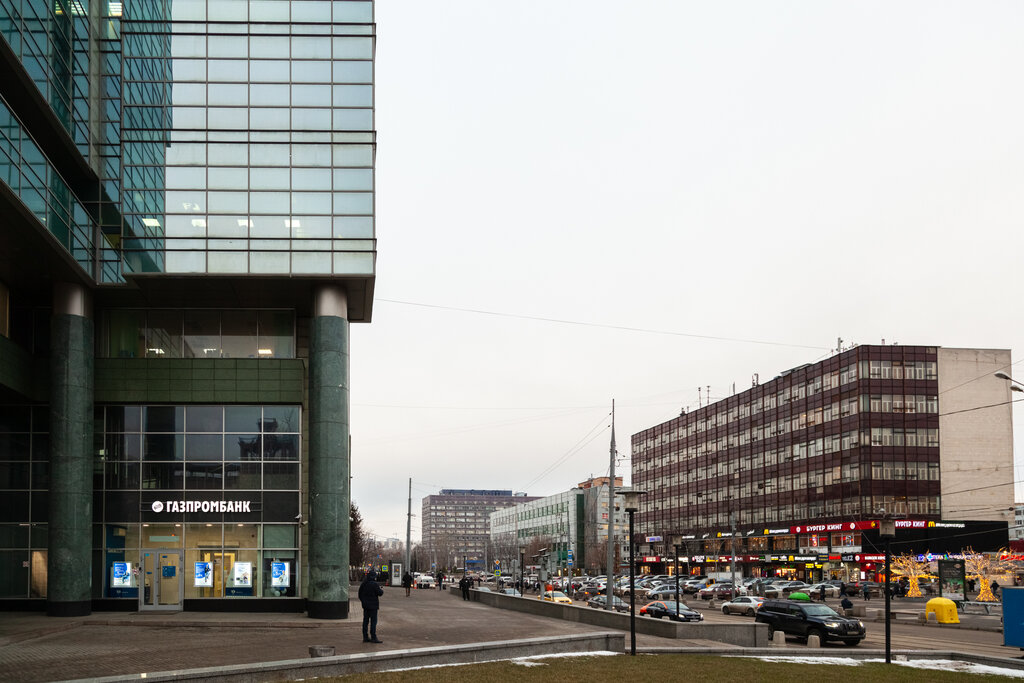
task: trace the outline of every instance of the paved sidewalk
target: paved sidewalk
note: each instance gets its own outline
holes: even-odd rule
[[[491,608],[479,603],[458,600],[441,591],[419,590],[407,598],[400,589],[388,588],[382,598],[378,634],[384,645],[363,644],[361,634],[361,610],[356,600],[352,605],[352,619],[340,621],[313,620],[297,614],[257,614],[189,612],[168,614],[134,613],[95,613],[87,618],[59,619],[31,613],[0,613],[0,681],[52,681],[235,664],[309,658],[308,647],[315,645],[335,646],[337,654],[416,648],[592,632],[593,626]],[[679,646],[678,641],[650,636],[638,636],[639,647]],[[721,643],[687,641],[687,645],[721,647]]]

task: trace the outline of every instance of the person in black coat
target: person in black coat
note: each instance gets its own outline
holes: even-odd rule
[[[464,575],[459,582],[459,586],[462,592],[463,599],[468,601],[470,599],[469,594],[469,589],[472,584],[472,580],[468,577]]]
[[[410,597],[411,589],[413,582],[413,578],[407,570],[403,575],[402,580],[402,585],[405,590],[406,597]]]
[[[376,629],[378,620],[379,598],[383,594],[383,590],[376,582],[376,573],[371,570],[366,575],[358,590],[358,594],[363,610],[363,619],[362,626],[363,642],[376,643],[383,643],[377,638]]]

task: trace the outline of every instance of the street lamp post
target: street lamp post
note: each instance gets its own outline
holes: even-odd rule
[[[681,546],[677,543],[674,543],[675,567],[675,593],[677,616],[679,612],[680,602],[680,597],[679,592],[680,588],[679,583],[679,555]]]
[[[895,534],[895,520],[886,514],[880,522],[879,536],[886,542],[884,547],[885,555],[885,649],[885,659],[887,664],[891,663],[891,619],[890,602],[891,598],[890,589],[890,543]]]
[[[630,563],[629,569],[630,601],[630,655],[635,657],[636,651],[635,608],[635,549],[633,541],[634,529],[634,516],[638,509],[639,496],[646,493],[635,489],[620,489],[628,516],[629,532],[628,538]]]

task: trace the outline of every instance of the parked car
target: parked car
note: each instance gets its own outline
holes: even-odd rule
[[[588,600],[591,598],[601,595],[605,595],[606,593],[604,586],[593,584],[589,584],[581,587],[573,592],[573,598],[577,600]]]
[[[688,581],[684,589],[686,593],[694,594],[707,587],[715,583],[714,579],[705,578],[703,579]]]
[[[731,598],[735,595],[741,595],[747,592],[743,586],[735,586],[732,584],[723,582],[701,589],[698,596],[703,600],[709,600],[715,598]]]
[[[862,621],[842,616],[826,605],[815,603],[782,599],[766,599],[756,613],[755,622],[768,624],[770,640],[774,638],[776,632],[806,638],[812,635],[818,635],[822,644],[830,640],[842,642],[849,646],[855,646],[863,640],[867,632]]]
[[[538,597],[539,599],[557,603],[572,604],[572,600],[570,598],[560,591],[543,591]]]
[[[820,583],[812,585],[802,592],[806,593],[813,599],[819,599],[821,594],[821,590],[824,586],[826,597],[839,597],[839,587],[828,583]]]
[[[722,609],[724,614],[741,614],[753,617],[765,599],[757,596],[739,596],[723,604]]]
[[[675,601],[652,601],[639,608],[638,613],[644,615],[659,619],[667,616],[671,621],[690,622],[698,622],[704,619],[703,615],[699,612],[690,608],[681,603],[677,612]]]
[[[810,586],[802,581],[794,581],[791,580],[774,583],[765,587],[764,595],[768,598],[783,598],[796,591],[804,591]]]
[[[593,608],[600,609],[606,609],[607,603],[607,596],[601,595],[587,600],[587,605]],[[630,612],[630,606],[628,602],[624,601],[619,597],[613,596],[612,601],[612,607],[615,611],[622,612]]]
[[[522,595],[519,591],[514,588],[504,588],[497,591],[502,594],[509,595],[518,597],[522,597]]]
[[[427,574],[421,574],[415,578],[414,582],[417,589],[431,589],[436,588],[436,583],[434,578]]]
[[[652,589],[648,590],[645,597],[648,601],[659,600],[675,600],[676,588],[673,582],[672,584],[662,585]],[[679,588],[679,593],[681,597],[685,595],[682,584]]]

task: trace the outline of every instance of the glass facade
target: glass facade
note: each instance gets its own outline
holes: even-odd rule
[[[113,309],[106,312],[101,330],[100,356],[126,358],[248,358],[252,359],[295,358],[295,317],[292,310],[139,309]]]
[[[374,8],[370,1],[292,2],[285,0],[143,0],[127,3],[99,0],[60,0],[48,6],[22,0],[0,1],[0,30],[53,113],[73,139],[89,172],[64,180],[12,110],[1,100],[0,176],[97,283],[124,283],[124,275],[184,274],[350,276],[372,277],[375,271],[374,194]]]

